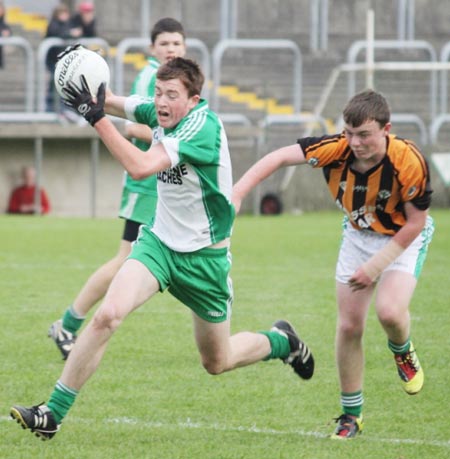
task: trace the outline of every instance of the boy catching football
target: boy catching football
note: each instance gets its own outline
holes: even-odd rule
[[[66,102],[85,117],[96,130],[111,153],[135,180],[156,174],[158,191],[157,208],[153,224],[143,226],[129,256],[114,278],[98,310],[78,338],[67,360],[63,371],[47,403],[28,408],[16,405],[11,408],[11,416],[23,426],[44,439],[52,438],[74,402],[79,391],[97,369],[112,335],[128,315],[157,293],[166,289],[192,311],[195,339],[203,366],[209,374],[215,375],[264,360],[279,358],[290,365],[301,378],[308,379],[313,375],[314,361],[311,352],[287,321],[278,320],[270,330],[258,333],[242,332],[230,336],[230,324],[233,295],[229,272],[231,267],[230,236],[235,213],[231,200],[232,185],[231,164],[225,131],[219,118],[200,97],[204,78],[197,64],[189,59],[175,58],[158,68],[154,101],[135,96],[126,98],[113,95],[101,86],[94,101],[84,81],[81,88],[72,84],[68,89]],[[121,135],[110,120],[105,117],[105,112],[149,125],[153,130],[152,144],[146,155]]]

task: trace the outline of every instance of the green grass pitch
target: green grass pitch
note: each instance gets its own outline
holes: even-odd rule
[[[119,219],[83,219],[0,216],[0,315],[1,319],[0,458],[96,458],[217,459],[344,458],[409,459],[450,457],[450,370],[449,345],[450,269],[450,211],[434,210],[436,233],[411,306],[413,338],[425,371],[425,386],[421,393],[413,397],[403,394],[383,332],[371,309],[365,337],[366,360],[365,381],[365,430],[358,439],[348,442],[332,442],[328,437],[335,425],[333,419],[340,414],[338,382],[334,360],[334,335],[336,312],[334,293],[334,269],[340,237],[341,214],[334,212],[307,213],[299,216],[260,217],[240,216],[236,221],[232,243],[235,298],[231,331],[267,329],[277,318],[289,319],[315,352],[316,372],[311,381],[301,381],[289,367],[278,361],[264,362],[219,376],[210,376],[202,369],[194,343],[190,311],[166,293],[157,296],[129,317],[113,338],[98,372],[89,380],[55,438],[49,442],[40,441],[9,418],[9,407],[15,403],[30,405],[47,399],[64,365],[58,351],[47,335],[48,326],[62,314],[90,273],[116,252],[123,227]]]

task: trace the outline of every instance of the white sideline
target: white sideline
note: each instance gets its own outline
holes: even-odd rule
[[[106,419],[102,422],[107,423],[129,425],[136,425],[151,429],[192,429],[209,430],[227,432],[242,432],[269,435],[294,435],[324,439],[328,438],[330,434],[312,431],[306,431],[301,429],[291,430],[280,430],[261,427],[257,427],[256,424],[249,426],[233,426],[223,425],[215,423],[211,424],[206,424],[199,422],[194,422],[189,418],[184,421],[180,421],[176,423],[157,422],[157,421],[150,422],[142,421],[138,419],[122,417],[124,418],[116,418]],[[450,440],[445,441],[416,439],[386,438],[382,438],[375,436],[372,437],[364,432],[361,438],[365,441],[378,442],[389,444],[408,444],[424,446],[429,446],[445,448],[450,448]],[[69,422],[78,423],[87,423],[88,421],[78,418],[71,418]],[[10,417],[4,416],[0,416],[0,422],[13,421]]]

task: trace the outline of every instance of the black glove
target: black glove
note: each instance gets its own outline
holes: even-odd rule
[[[105,116],[104,110],[105,96],[105,84],[101,83],[98,89],[97,95],[95,103],[89,89],[85,76],[82,74],[80,78],[81,82],[81,88],[74,83],[70,81],[67,84],[68,88],[63,88],[62,91],[66,96],[63,100],[64,104],[70,107],[82,116],[93,126],[102,118]]]
[[[76,50],[82,47],[82,45],[78,43],[77,44],[68,46],[61,52],[57,55],[57,61],[58,61],[64,57],[66,55],[72,51]]]

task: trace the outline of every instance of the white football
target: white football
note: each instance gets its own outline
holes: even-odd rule
[[[79,47],[66,54],[57,62],[54,74],[54,84],[59,95],[64,98],[65,94],[62,92],[63,88],[67,88],[67,83],[70,81],[81,87],[80,75],[84,75],[88,84],[90,92],[93,96],[97,95],[98,88],[102,82],[109,86],[110,80],[110,70],[108,65],[104,58],[98,53],[83,47]]]

